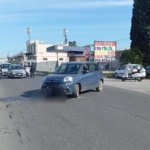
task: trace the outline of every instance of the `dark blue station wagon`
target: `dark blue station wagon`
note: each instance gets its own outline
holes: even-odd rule
[[[57,68],[53,73],[48,75],[45,77],[44,77],[41,89],[47,89],[51,88],[53,92],[53,89],[60,89],[64,91],[67,97],[68,96],[78,97],[80,93],[81,92],[94,89],[99,92],[103,90],[103,86],[104,80],[102,71],[99,68],[97,63],[93,62],[84,61],[86,62],[74,61],[76,62],[70,62],[64,63],[57,67]]]

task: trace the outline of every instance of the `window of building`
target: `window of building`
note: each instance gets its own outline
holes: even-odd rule
[[[43,58],[43,60],[49,60],[47,58]]]
[[[60,61],[63,61],[63,58],[59,58]]]

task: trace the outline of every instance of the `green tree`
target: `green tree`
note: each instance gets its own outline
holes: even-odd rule
[[[69,46],[77,46],[77,42],[75,41],[69,41]]]
[[[138,50],[142,53],[144,58],[143,60],[143,64],[150,64],[150,0],[134,0],[133,8],[132,23],[130,35],[131,43],[131,51],[132,49],[133,51],[134,47],[138,47]]]
[[[135,47],[134,48],[130,50],[126,50],[121,54],[120,61],[122,64],[132,63],[133,64],[142,64],[143,62],[144,57],[143,53],[138,49],[140,48]]]

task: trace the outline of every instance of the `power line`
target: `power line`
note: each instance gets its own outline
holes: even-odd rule
[[[125,38],[123,39],[117,40],[117,42],[127,40],[131,38]]]

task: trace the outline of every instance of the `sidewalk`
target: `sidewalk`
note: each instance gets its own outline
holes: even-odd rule
[[[145,93],[150,94],[150,79],[145,79],[140,82],[136,81],[136,82],[133,80],[127,80],[123,82],[121,79],[109,78],[105,78],[104,81],[104,85],[106,85],[119,88],[124,89],[135,91]]]

